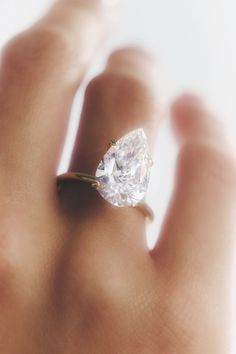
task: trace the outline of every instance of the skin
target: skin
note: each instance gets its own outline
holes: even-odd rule
[[[222,126],[218,123],[201,100],[189,94],[179,97],[171,107],[173,131],[179,142],[175,188],[157,245],[152,252],[148,252],[145,241],[145,219],[136,209],[113,208],[88,187],[80,184],[66,184],[58,197],[55,181],[56,172],[63,144],[72,102],[83,76],[97,49],[110,30],[114,9],[113,1],[85,0],[60,0],[44,18],[8,43],[3,50],[0,71],[0,197],[0,352],[7,354],[60,354],[64,353],[99,354],[204,354],[221,354],[230,353],[232,317],[232,277],[235,254],[236,162]],[[70,169],[93,173],[111,138],[118,138],[132,129],[143,126],[150,142],[155,141],[162,115],[160,93],[156,84],[156,63],[150,54],[136,48],[127,48],[111,53],[105,70],[88,85],[80,125]]]

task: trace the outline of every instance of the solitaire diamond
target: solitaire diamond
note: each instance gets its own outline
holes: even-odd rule
[[[148,146],[147,139],[143,129],[137,129],[124,136],[112,145],[104,156],[97,169],[96,174],[96,178],[99,182],[99,186],[98,190],[102,197],[112,204],[119,207],[130,206],[134,206],[140,203],[144,199],[149,183],[152,161]]]

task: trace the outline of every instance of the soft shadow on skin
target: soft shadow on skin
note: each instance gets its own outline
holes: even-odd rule
[[[93,220],[98,217],[102,210],[106,208],[106,204],[98,194],[98,192],[85,183],[74,181],[65,181],[58,189],[58,206],[65,218],[65,220],[68,226],[67,229],[68,230],[67,241],[64,245],[60,255],[59,260],[56,265],[55,273],[53,284],[54,284],[53,289],[53,302],[52,306],[60,311],[55,312],[61,314],[58,316],[63,316],[63,308],[65,311],[66,301],[66,296],[65,289],[67,289],[66,283],[68,278],[68,271],[70,267],[71,258],[75,248],[75,244],[80,237],[78,224],[79,225],[81,219],[81,225],[84,220]],[[83,228],[82,224],[80,228]]]
[[[99,209],[99,211],[103,208],[105,203],[99,195],[97,191],[90,186],[85,183],[76,181],[66,181],[59,185],[58,192],[59,208],[60,206],[61,211],[71,219],[75,218],[76,219],[86,217],[88,216],[88,213],[91,214],[97,213]]]

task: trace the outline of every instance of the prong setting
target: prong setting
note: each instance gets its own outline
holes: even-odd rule
[[[92,189],[93,188],[97,190],[99,190],[100,186],[101,185],[99,181],[95,181],[97,182],[92,183],[91,187],[92,185]]]
[[[108,147],[111,148],[111,147],[115,147],[117,144],[117,140],[113,139],[114,140],[111,140]]]
[[[106,152],[97,169],[96,174],[96,178],[101,184],[101,188],[98,189],[101,196],[113,205],[121,207],[128,206],[134,206],[143,200],[146,194],[150,177],[150,170],[152,165],[151,161],[152,161],[145,133],[143,129],[137,129],[116,140],[118,141],[112,140],[110,144],[110,149]]]

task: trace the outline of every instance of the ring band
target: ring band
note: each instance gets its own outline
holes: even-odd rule
[[[99,188],[99,181],[93,176],[85,173],[73,172],[69,172],[61,175],[57,177],[57,182],[58,186],[62,186],[63,182],[72,181],[77,181],[89,184],[91,187],[98,190]],[[134,207],[142,213],[144,217],[148,219],[149,221],[153,221],[154,219],[154,215],[153,211],[149,206],[147,203],[143,202],[133,206]]]
[[[59,187],[66,181],[77,181],[86,183],[97,190],[103,198],[111,204],[118,207],[134,207],[141,211],[144,216],[153,221],[154,215],[150,207],[144,201],[148,186],[150,177],[150,172],[153,162],[149,150],[145,133],[143,129],[137,129],[116,140],[112,140],[108,150],[99,164],[94,176],[86,173],[74,172],[69,172],[58,176],[57,181]]]

